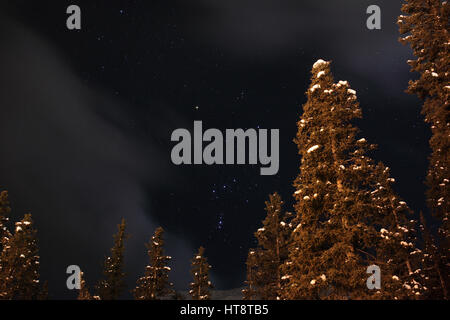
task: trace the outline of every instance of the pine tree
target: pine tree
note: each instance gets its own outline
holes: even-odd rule
[[[125,273],[123,272],[124,256],[124,242],[127,237],[125,230],[126,228],[126,224],[123,218],[121,222],[118,226],[118,232],[114,236],[114,245],[111,249],[111,256],[107,257],[104,262],[103,273],[104,279],[99,282],[96,287],[98,295],[102,300],[114,300],[118,299],[125,289],[126,286],[124,281]]]
[[[213,287],[211,282],[209,279],[209,271],[211,267],[208,263],[207,259],[204,255],[205,248],[200,247],[198,252],[192,260],[192,264],[191,273],[193,277],[193,281],[190,285],[190,290],[189,292],[193,300],[210,300],[210,293],[209,289]]]
[[[255,234],[260,250],[257,259],[259,278],[259,282],[258,296],[264,300],[275,300],[279,297],[282,284],[282,277],[280,268],[287,258],[288,254],[288,243],[291,231],[288,220],[289,214],[283,216],[282,211],[283,202],[278,192],[269,196],[269,201],[265,201],[267,215],[263,223],[263,227],[258,230]]]
[[[48,281],[45,281],[37,297],[37,300],[48,300]]]
[[[80,274],[80,287],[79,294],[77,300],[93,300],[93,298],[91,294],[90,293],[85,280],[84,278],[84,274],[82,271]]]
[[[442,298],[449,299],[450,249],[450,233],[449,208],[450,190],[449,186],[450,168],[450,112],[449,108],[450,80],[449,70],[450,66],[449,16],[450,6],[447,1],[435,0],[407,0],[401,9],[405,15],[401,15],[398,21],[400,33],[405,36],[399,40],[404,44],[409,43],[417,59],[408,61],[412,72],[420,72],[420,78],[409,82],[408,93],[417,94],[424,102],[422,113],[425,117],[425,121],[431,125],[432,135],[430,141],[431,153],[426,181],[428,187],[427,194],[427,202],[432,214],[438,221],[439,227],[438,231],[439,235],[440,261],[436,266],[442,269],[434,272],[442,274],[445,278],[441,284]]]
[[[8,197],[8,193],[7,191],[4,191],[0,192],[0,254],[4,245],[9,239],[11,236],[11,234],[8,229],[7,226],[9,219],[9,217],[11,210]],[[0,262],[1,264],[1,259]]]
[[[415,242],[407,241],[415,231],[409,224],[415,222],[407,219],[409,210],[406,204],[397,197],[390,186],[395,180],[389,177],[389,169],[380,163],[376,164],[366,154],[376,146],[368,144],[364,138],[357,139],[358,130],[352,124],[353,119],[362,118],[355,91],[344,81],[334,82],[329,63],[319,59],[314,65],[312,71],[311,85],[307,93],[308,100],[303,107],[303,114],[298,124],[298,132],[295,140],[301,156],[300,173],[294,181],[296,205],[296,216],[293,221],[294,229],[289,250],[289,257],[283,267],[284,277],[288,280],[283,291],[283,299],[330,299],[395,298],[396,287],[390,282],[397,281],[409,297],[415,297],[416,291],[407,291],[413,266],[409,271],[405,257],[415,250]],[[382,290],[369,291],[366,286],[367,267],[373,264],[380,265],[385,282]],[[394,247],[401,251],[392,256],[390,250]],[[395,236],[387,237],[386,232]]]
[[[137,286],[134,290],[134,295],[137,300],[158,300],[172,293],[172,283],[169,282],[169,273],[171,269],[167,265],[171,258],[172,257],[164,255],[164,243],[163,236],[164,230],[160,226],[155,232],[148,244],[146,246],[148,250],[149,264],[145,270],[145,275],[137,280]]]
[[[438,265],[443,262],[440,258],[442,255],[438,246],[428,227],[422,211],[420,215],[421,221],[421,228],[423,237],[424,245],[422,259],[422,267],[424,271],[424,292],[425,290],[424,299],[439,299],[446,296],[447,292],[442,291],[446,289],[445,284],[445,276],[441,273],[444,269],[443,266]]]
[[[380,184],[376,196],[372,198],[377,207],[379,206],[384,216],[381,224],[385,227],[380,230],[380,235],[382,240],[377,246],[377,260],[382,271],[383,280],[380,298],[389,299],[422,299],[425,293],[424,282],[424,273],[422,269],[423,252],[417,248],[416,229],[417,222],[413,220],[408,221],[407,217],[411,215],[411,211],[406,207],[406,203],[398,199],[389,185]],[[381,181],[389,179],[388,170],[384,169],[384,178]],[[383,177],[383,173],[380,172],[380,177]]]
[[[42,291],[40,287],[39,278],[39,258],[36,231],[33,227],[33,222],[31,214],[26,214],[23,219],[15,224],[15,233],[5,245],[1,254],[0,277],[0,299],[17,300],[27,300],[38,299],[41,295]]]
[[[258,292],[261,285],[260,286],[259,280],[261,279],[259,270],[258,265],[259,257],[258,259],[259,251],[260,250],[250,249],[248,255],[246,263],[246,276],[247,278],[245,282],[245,287],[242,291],[243,296],[243,300],[258,300],[259,298]]]

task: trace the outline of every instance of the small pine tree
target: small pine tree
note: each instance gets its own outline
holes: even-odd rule
[[[38,299],[42,292],[39,281],[39,255],[37,241],[36,231],[33,227],[33,222],[31,214],[26,214],[23,219],[15,224],[15,233],[5,245],[1,254],[1,259],[2,263],[0,267],[0,299],[17,300],[31,300]]]
[[[442,253],[438,252],[441,250],[436,244],[436,242],[429,229],[422,211],[420,215],[421,221],[421,229],[423,237],[424,245],[422,259],[422,268],[424,272],[424,299],[440,299],[447,296],[445,281],[445,276],[441,273],[444,268],[442,265]]]
[[[260,278],[260,272],[258,266],[258,259],[259,251],[254,249],[250,249],[248,255],[246,263],[246,276],[247,278],[245,282],[246,287],[242,290],[243,296],[243,300],[259,300],[258,290],[261,286],[259,282]]]
[[[409,43],[417,59],[408,61],[412,71],[420,73],[420,78],[409,82],[408,93],[416,95],[424,101],[422,113],[425,117],[425,121],[431,125],[432,135],[430,141],[431,153],[426,180],[427,188],[427,202],[433,216],[437,219],[439,236],[438,241],[441,262],[434,266],[442,269],[434,272],[443,275],[441,286],[442,298],[449,299],[450,271],[450,190],[449,186],[450,168],[450,110],[449,106],[450,84],[450,55],[449,36],[450,26],[449,21],[450,5],[447,1],[435,0],[407,0],[402,7],[402,12],[406,15],[401,15],[398,20],[400,32],[403,36],[400,41],[405,44]]]
[[[416,221],[405,219],[409,211],[403,201],[398,207],[388,202],[383,204],[378,200],[391,198],[397,200],[389,186],[384,186],[382,191],[386,191],[387,197],[382,196],[381,192],[373,201],[386,214],[383,226],[386,226],[380,230],[380,234],[381,240],[378,244],[376,249],[377,255],[377,264],[381,267],[383,280],[379,298],[386,299],[419,299],[423,298],[424,292],[424,275],[421,267],[423,256],[423,252],[416,247]]]
[[[37,300],[48,300],[48,281],[45,281],[37,297]]]
[[[7,226],[9,219],[9,217],[11,210],[8,197],[8,193],[7,191],[3,191],[1,192],[0,193],[0,254],[2,250],[2,249],[5,244],[9,239],[11,236],[11,234],[8,229]],[[1,264],[1,259],[0,262]]]
[[[137,286],[134,290],[135,299],[140,300],[158,300],[172,293],[172,283],[169,282],[169,273],[171,269],[167,265],[171,258],[172,257],[164,255],[164,243],[163,236],[164,230],[160,226],[155,232],[148,244],[146,244],[149,260],[149,265],[146,267],[144,276],[137,280]]]
[[[114,236],[114,245],[111,249],[111,256],[105,258],[103,270],[104,279],[97,284],[96,289],[99,297],[103,300],[114,300],[118,299],[125,289],[126,286],[124,281],[125,273],[123,272],[124,256],[124,241],[128,236],[125,231],[126,225],[124,218],[118,226],[118,232]]]
[[[209,289],[214,287],[209,279],[209,271],[211,267],[208,263],[207,259],[204,255],[205,248],[200,247],[198,252],[192,260],[191,273],[193,277],[193,281],[190,285],[190,290],[189,292],[193,300],[210,300],[210,293]]]
[[[93,298],[89,291],[84,277],[84,273],[82,271],[80,274],[80,287],[79,294],[77,298],[77,300],[93,300]]]
[[[256,255],[257,259],[259,279],[258,284],[259,284],[258,295],[262,300],[274,300],[279,299],[282,285],[281,265],[285,262],[288,256],[288,242],[292,231],[287,220],[290,213],[283,215],[282,210],[283,201],[277,192],[269,196],[269,201],[265,201],[267,215],[263,222],[263,227],[256,232],[255,236],[258,242],[259,254]]]

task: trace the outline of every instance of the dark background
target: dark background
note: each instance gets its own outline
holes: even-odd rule
[[[198,246],[203,245],[213,269],[212,277],[217,289],[240,287],[245,276],[245,259],[249,248],[255,245],[253,235],[264,217],[264,202],[270,192],[278,191],[286,201],[286,210],[291,210],[293,189],[291,184],[298,171],[299,159],[293,139],[309,81],[311,65],[319,58],[333,60],[332,69],[336,80],[348,80],[358,94],[364,117],[358,124],[362,136],[380,146],[374,157],[388,165],[397,181],[396,189],[414,211],[425,210],[423,182],[427,164],[429,131],[420,115],[421,101],[404,93],[411,75],[406,60],[411,58],[411,50],[398,43],[397,19],[402,1],[334,1],[199,0],[185,1],[0,1],[0,187],[9,189],[13,207],[13,219],[19,219],[28,211],[32,212],[39,232],[42,280],[49,279],[50,298],[70,298],[76,295],[65,288],[65,267],[76,263],[84,270],[90,286],[100,277],[102,259],[107,254],[120,217],[126,217],[131,235],[126,248],[126,268],[129,290],[143,272],[146,261],[145,243],[159,224],[166,229],[167,254],[173,255],[172,278],[177,289],[186,289],[189,282],[189,260]],[[280,170],[276,176],[259,176],[259,166],[175,166],[170,162],[171,132],[178,128],[192,129],[194,120],[203,120],[203,128],[280,128]],[[69,32],[66,27],[66,7],[71,4],[80,5],[82,12],[82,30]],[[381,6],[382,30],[366,29],[366,9],[371,3]]]

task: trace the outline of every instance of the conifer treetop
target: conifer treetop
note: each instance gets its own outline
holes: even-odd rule
[[[171,259],[171,257],[164,254],[164,241],[163,236],[164,232],[163,228],[160,227],[156,229],[154,234],[146,245],[149,260],[149,264],[146,266],[144,276],[137,280],[137,285],[134,291],[135,298],[138,300],[158,300],[173,293],[172,287],[173,285],[169,280],[169,273],[172,269],[167,265]]]
[[[0,252],[1,252],[4,244],[8,241],[11,236],[11,234],[7,227],[11,210],[8,196],[8,192],[5,190],[0,192]]]
[[[15,228],[14,233],[5,245],[1,253],[0,264],[0,299],[8,299],[33,300],[42,297],[42,293],[39,276],[39,254],[37,240],[37,232],[34,228],[31,214],[26,214],[22,220],[15,223]]]
[[[84,274],[82,271],[80,274],[80,287],[79,294],[77,298],[77,300],[93,300],[93,298],[89,291],[89,290],[86,283]]]
[[[209,300],[211,297],[210,290],[213,286],[209,278],[209,271],[211,267],[208,262],[206,257],[204,255],[205,249],[201,246],[198,251],[198,252],[191,261],[191,274],[193,278],[193,282],[190,283],[190,289],[189,293],[193,300]]]
[[[374,149],[375,145],[369,144],[365,138],[359,136],[359,131],[353,124],[354,119],[361,118],[362,114],[355,91],[346,80],[335,83],[330,67],[330,62],[320,60],[312,67],[310,87],[307,91],[307,101],[303,107],[303,113],[298,123],[298,131],[295,140],[301,157],[299,174],[294,182],[294,192],[296,216],[292,222],[294,229],[289,249],[289,257],[283,266],[283,276],[287,281],[284,292],[284,298],[290,299],[309,298],[345,299],[370,297],[377,294],[381,297],[395,297],[399,292],[397,288],[376,293],[368,291],[365,282],[367,278],[366,269],[370,264],[377,264],[389,274],[395,272],[402,285],[410,281],[407,265],[409,252],[415,250],[414,239],[409,240],[413,229],[408,223],[409,210],[407,204],[396,195],[391,187],[395,180],[390,177],[389,169],[381,163],[377,163],[369,157],[369,151]],[[394,247],[400,250],[397,254],[398,259],[389,263],[402,268],[388,267],[391,251]],[[396,235],[388,242],[381,236],[385,230]]]
[[[450,110],[449,106],[450,84],[450,19],[450,6],[447,1],[435,0],[407,0],[402,7],[403,14],[397,19],[401,35],[400,42],[411,45],[415,59],[408,60],[412,72],[418,72],[420,75],[419,79],[410,81],[407,92],[415,94],[424,101],[422,112],[425,118],[425,122],[430,124],[432,135],[429,142],[432,151],[429,160],[429,165],[426,178],[427,192],[427,204],[433,216],[437,221],[439,235],[437,242],[440,249],[440,254],[433,253],[432,245],[428,245],[428,254],[433,256],[432,267],[435,273],[439,275],[442,297],[448,299],[450,287],[450,259],[449,255],[450,241],[450,190],[449,186],[450,168]]]
[[[128,236],[126,232],[126,224],[125,219],[122,219],[120,224],[117,226],[118,230],[116,234],[113,236],[114,240],[114,244],[111,250],[111,255],[105,258],[103,273],[104,279],[101,280],[96,287],[98,293],[97,295],[103,300],[114,300],[118,299],[125,289],[126,285],[124,280],[125,274],[123,270],[124,260],[124,242]]]

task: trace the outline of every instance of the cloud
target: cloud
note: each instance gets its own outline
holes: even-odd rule
[[[401,7],[402,1],[383,0],[377,2],[381,9],[382,30],[368,30],[366,26],[367,15],[366,10],[368,6],[374,4],[369,0],[353,0],[345,1],[345,5],[336,0],[318,1],[309,0],[305,1],[288,0],[281,3],[268,0],[197,0],[189,3],[189,6],[196,5],[198,15],[185,17],[185,29],[190,31],[192,36],[207,46],[216,46],[236,59],[251,61],[253,63],[276,63],[280,65],[294,55],[303,61],[307,57],[311,56],[311,64],[317,59],[322,58],[335,61],[334,68],[345,70],[356,78],[369,78],[374,80],[381,89],[392,94],[405,87],[410,76],[406,62],[411,56],[410,50],[397,41],[399,35],[396,23]],[[404,62],[399,64],[399,59]]]
[[[2,150],[0,161],[0,187],[9,190],[14,207],[13,218],[18,220],[27,210],[32,212],[38,229],[41,251],[42,279],[49,279],[50,292],[59,297],[71,297],[65,286],[65,268],[73,263],[85,270],[88,281],[92,283],[100,276],[100,265],[112,242],[112,236],[121,217],[125,217],[129,225],[128,229],[132,236],[127,243],[126,259],[129,284],[132,285],[138,276],[143,273],[147,259],[144,244],[152,234],[156,226],[150,215],[151,211],[144,186],[159,186],[169,180],[164,160],[167,155],[149,142],[140,140],[125,130],[121,123],[133,116],[126,111],[126,104],[113,99],[106,93],[97,88],[88,87],[71,69],[56,49],[36,34],[20,24],[5,17],[0,18],[0,40],[6,46],[0,53],[0,143]],[[182,266],[174,268],[174,281],[186,278],[191,250],[182,238],[167,233],[167,253],[177,257],[176,263]],[[115,122],[108,120],[115,114],[119,114]],[[161,119],[153,119],[155,125],[160,126]]]

